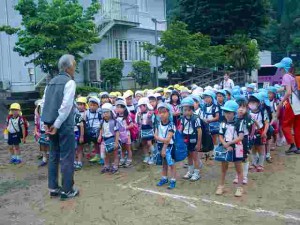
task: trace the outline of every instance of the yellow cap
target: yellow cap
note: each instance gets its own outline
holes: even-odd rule
[[[82,103],[86,104],[87,102],[87,98],[85,97],[80,97],[76,99],[77,104],[78,103]]]
[[[174,88],[178,90],[180,86],[179,84],[175,84],[174,87]]]
[[[117,97],[117,96],[116,92],[111,92],[109,95],[110,98]]]
[[[130,95],[133,96],[134,95],[133,91],[129,90],[125,91]]]
[[[115,92],[115,93],[117,97],[121,97],[123,95],[119,92]]]
[[[19,103],[14,103],[10,105],[10,110],[21,110],[21,107]]]

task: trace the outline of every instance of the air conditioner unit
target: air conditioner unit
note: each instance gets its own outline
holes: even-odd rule
[[[84,65],[84,72],[85,82],[99,82],[100,80],[100,60],[85,60]]]

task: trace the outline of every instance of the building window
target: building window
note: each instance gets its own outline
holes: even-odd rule
[[[145,42],[139,41],[135,41],[134,48],[134,60],[140,60],[149,61],[150,59],[149,53],[143,48],[143,44],[147,43]]]
[[[148,0],[138,0],[139,10],[141,12],[148,12]]]
[[[120,59],[124,61],[127,61],[132,60],[131,52],[131,41],[123,40],[115,40],[115,57]]]
[[[147,42],[140,41],[120,40],[115,40],[115,57],[120,59],[124,61],[131,61],[133,60],[138,61],[142,60],[149,61],[150,59],[150,57],[147,51],[144,50],[143,45],[143,44]]]

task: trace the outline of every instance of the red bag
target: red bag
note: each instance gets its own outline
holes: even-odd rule
[[[136,141],[139,137],[139,127],[137,123],[135,121],[135,114],[131,113],[130,112],[130,117],[132,120],[133,124],[132,128],[129,129],[132,141]],[[131,124],[130,123],[130,121],[128,117],[127,119],[127,125]]]

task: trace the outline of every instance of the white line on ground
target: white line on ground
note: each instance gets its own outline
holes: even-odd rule
[[[233,204],[216,201],[203,198],[199,198],[181,195],[172,194],[164,192],[155,191],[153,190],[136,187],[134,187],[130,185],[118,185],[123,188],[128,188],[136,191],[140,191],[148,193],[162,196],[167,197],[181,201],[189,205],[190,207],[197,208],[196,205],[192,204],[187,200],[194,201],[201,201],[206,203],[218,205],[223,206],[229,208],[241,210],[253,213],[257,213],[264,214],[274,217],[280,218],[283,219],[287,219],[296,221],[300,221],[300,218],[292,215],[286,214],[282,214],[277,212],[266,210],[260,208],[256,209],[253,209],[236,205]],[[133,182],[136,183],[138,182]]]

